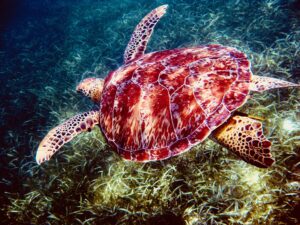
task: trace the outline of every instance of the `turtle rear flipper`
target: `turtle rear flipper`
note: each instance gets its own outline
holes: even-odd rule
[[[297,84],[274,78],[269,77],[265,77],[254,75],[253,74],[252,81],[250,84],[250,90],[253,91],[258,92],[262,92],[271,89],[281,88],[296,87],[300,87],[300,84]]]
[[[264,136],[262,127],[262,123],[258,121],[245,116],[238,115],[234,115],[224,124],[218,128],[212,133],[212,137],[220,144],[235,153],[245,161],[251,164],[261,168],[266,168],[271,166],[275,162],[270,152],[271,146],[271,142]]]
[[[99,123],[99,111],[91,111],[78,114],[61,124],[49,131],[40,144],[37,151],[36,156],[36,160],[38,164],[40,164],[50,159],[52,155],[62,147],[66,143],[72,140],[76,136],[82,132],[89,131],[97,124]]]

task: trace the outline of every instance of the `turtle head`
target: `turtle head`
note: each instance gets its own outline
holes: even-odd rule
[[[88,97],[94,102],[96,103],[100,102],[101,97],[104,84],[104,79],[91,77],[93,78],[87,78],[83,80],[77,85],[76,90],[78,92],[79,92]]]

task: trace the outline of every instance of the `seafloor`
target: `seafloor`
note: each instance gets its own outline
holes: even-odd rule
[[[205,1],[185,0],[161,1],[106,0],[20,1],[14,0],[12,14],[2,18],[0,40],[0,125],[1,150],[0,163],[1,178],[0,185],[0,224],[9,224],[185,224],[189,225],[214,224],[300,224],[300,107],[299,90],[292,89],[271,91],[267,93],[254,95],[240,111],[264,118],[265,133],[273,143],[272,151],[277,163],[267,169],[259,169],[240,160],[233,154],[209,140],[184,154],[164,161],[141,164],[124,161],[105,144],[99,130],[79,136],[65,146],[48,162],[39,167],[34,158],[38,144],[49,129],[77,113],[91,108],[93,104],[75,92],[75,86],[83,77],[94,76],[104,77],[109,71],[121,66],[123,53],[134,27],[147,12],[161,4],[169,3],[168,13],[159,23],[149,44],[148,51],[217,43],[235,47],[247,53],[252,63],[253,73],[263,76],[270,76],[300,83],[300,2],[296,0],[285,1],[275,0],[248,1],[244,0],[211,0]]]

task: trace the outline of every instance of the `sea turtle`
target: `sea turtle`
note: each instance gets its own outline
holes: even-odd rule
[[[80,133],[90,130],[98,124],[109,145],[121,156],[127,160],[142,162],[161,160],[180,154],[203,141],[208,137],[234,152],[245,161],[256,166],[264,168],[271,166],[274,161],[270,152],[271,142],[264,136],[261,122],[242,113],[237,112],[236,109],[242,106],[248,98],[250,91],[259,92],[274,88],[293,87],[299,87],[300,85],[273,78],[253,75],[250,68],[250,63],[245,54],[237,49],[216,44],[160,51],[144,54],[147,44],[155,26],[159,20],[166,12],[167,5],[162,5],[145,16],[135,29],[124,54],[124,65],[116,70],[109,73],[105,79],[97,78],[86,78],[77,87],[77,91],[82,93],[98,105],[99,109],[78,114],[51,130],[42,141],[37,149],[36,160],[38,164],[42,163],[47,160],[66,143]]]

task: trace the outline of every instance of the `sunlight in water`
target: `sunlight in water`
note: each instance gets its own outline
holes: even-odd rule
[[[265,187],[266,183],[266,178],[268,177],[266,171],[252,166],[251,165],[247,165],[244,167],[237,168],[240,176],[241,181],[246,184],[254,191],[259,191],[261,190]]]
[[[245,175],[243,178],[245,182],[251,186],[256,185],[260,182],[261,177],[261,173],[259,171],[255,170],[252,171],[246,174]]]
[[[300,123],[290,118],[287,118],[283,120],[282,125],[282,129],[288,132],[289,133],[294,132],[298,130],[300,130]]]

